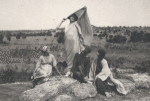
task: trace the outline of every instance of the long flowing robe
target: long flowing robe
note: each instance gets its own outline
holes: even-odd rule
[[[84,48],[82,44],[83,44],[82,42],[84,41],[84,44],[90,46],[93,38],[93,35],[91,26],[87,12],[87,8],[85,7],[82,8],[72,14],[76,14],[78,18],[78,20],[65,28],[65,40],[64,44],[65,46],[65,50],[67,54],[67,62],[68,68],[70,68],[71,69],[73,64],[73,60],[75,56],[76,52],[77,53],[81,54],[79,53],[84,50]],[[71,13],[70,17],[72,15]]]
[[[90,67],[89,79],[90,81],[95,82],[96,78],[100,78],[103,82],[104,81],[109,77],[110,77],[110,79],[116,86],[117,91],[122,94],[127,94],[127,93],[122,83],[118,80],[113,78],[112,74],[109,68],[106,60],[104,58],[101,62],[102,66],[102,69],[100,73],[96,75],[96,70],[98,67],[97,68],[97,63],[98,59],[93,59],[91,69]]]
[[[79,35],[78,29],[77,26],[78,26],[76,22],[75,22],[71,24],[65,28],[65,42],[64,43],[65,49],[67,56],[67,62],[68,68],[72,68],[73,64],[73,61],[76,53],[77,53],[81,54],[79,53],[84,50],[84,46],[82,45],[81,38],[78,38],[83,35]]]

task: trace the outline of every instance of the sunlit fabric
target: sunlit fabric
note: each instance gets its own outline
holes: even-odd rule
[[[86,45],[90,46],[93,39],[93,34],[90,22],[87,12],[87,8],[85,7],[82,8],[74,13],[73,14],[76,14],[78,18],[77,22],[81,29],[84,39],[85,45]],[[72,15],[71,13],[71,15],[69,17]]]

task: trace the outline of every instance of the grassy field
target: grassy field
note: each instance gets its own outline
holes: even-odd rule
[[[42,46],[46,45],[50,46],[51,53],[55,56],[58,62],[60,62],[65,61],[66,57],[64,53],[62,58],[59,57],[58,53],[60,52],[64,52],[64,47],[63,44],[57,44],[56,38],[55,37],[45,36],[40,37],[36,36],[34,37],[27,37],[27,39],[20,39],[16,40],[15,38],[11,40],[10,44],[1,44],[0,51],[0,90],[1,88],[0,96],[3,100],[1,101],[16,101],[16,100],[20,94],[22,92],[27,89],[29,89],[33,86],[29,83],[30,79],[30,78],[35,67],[35,63],[34,61],[39,58],[40,54],[41,54],[39,50]],[[109,43],[104,39],[99,39],[98,37],[94,37],[91,47],[92,51],[89,55],[91,57],[96,57],[96,53],[99,48],[104,49],[106,52],[106,59],[108,60],[109,66],[109,67],[116,68],[132,68],[138,71],[139,72],[146,72],[150,73],[150,43],[133,43],[117,44]],[[137,96],[137,98],[139,97],[136,92],[141,92],[142,96],[146,96],[149,94],[148,91],[140,90],[141,91],[136,91],[126,97],[120,96],[116,97],[119,99],[132,99],[132,96]],[[4,85],[1,83],[10,83],[13,82],[28,82],[27,84],[10,84]]]
[[[27,37],[27,39],[12,40],[11,44],[5,45],[1,45],[0,50],[0,71],[4,73],[0,73],[1,80],[0,78],[0,83],[3,83],[3,80],[2,80],[4,77],[10,79],[7,75],[8,74],[12,74],[12,78],[16,78],[13,80],[9,82],[26,81],[27,81],[29,77],[31,75],[35,67],[35,63],[34,61],[38,59],[41,53],[40,51],[39,51],[42,46],[46,45],[50,46],[50,50],[52,54],[56,57],[57,61],[60,62],[65,61],[66,58],[63,44],[57,44],[56,38],[55,37],[45,36],[40,37],[36,36],[37,37]],[[147,68],[145,71],[148,71],[150,74],[150,70],[146,67],[149,65],[150,55],[149,50],[150,52],[150,43],[137,43],[115,44],[106,42],[105,39],[99,39],[98,37],[94,37],[94,39],[91,46],[92,52],[88,55],[91,57],[96,57],[96,53],[100,48],[105,50],[107,54],[106,53],[106,58],[108,61],[110,67],[115,68],[134,68],[138,67],[138,69]],[[25,77],[21,75],[19,80],[18,75],[22,74],[26,75],[26,72],[29,76]],[[64,53],[62,58],[59,58],[59,55],[60,51]],[[145,67],[142,67],[141,64],[145,64],[146,63]],[[10,80],[8,80],[4,82],[5,83]]]

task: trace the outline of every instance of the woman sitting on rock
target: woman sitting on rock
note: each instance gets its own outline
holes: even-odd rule
[[[97,90],[100,93],[104,93],[107,97],[111,97],[112,96],[111,92],[111,88],[108,84],[108,80],[109,80],[116,86],[117,90],[120,94],[124,94],[124,95],[128,92],[126,92],[124,87],[122,83],[119,81],[113,78],[110,68],[109,69],[108,64],[105,58],[104,59],[105,55],[105,51],[101,49],[99,50],[98,51],[98,58],[94,59],[92,63],[92,65],[90,69],[89,77],[89,81],[93,81],[91,82],[95,83]]]
[[[36,68],[35,69],[32,77],[31,78],[33,82],[33,87],[35,87],[35,85],[36,85],[43,82],[47,81],[48,79],[52,74],[52,68],[54,67],[59,74],[60,75],[61,75],[57,68],[56,64],[57,66],[57,63],[55,58],[52,53],[51,55],[49,52],[50,51],[48,47],[49,46],[44,46],[42,50],[42,57],[41,55],[36,64]]]

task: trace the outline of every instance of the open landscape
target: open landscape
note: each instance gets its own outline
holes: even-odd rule
[[[0,90],[1,88],[0,95],[1,101],[17,101],[22,92],[28,89],[32,88],[30,77],[32,76],[33,71],[35,67],[35,61],[39,58],[40,54],[40,50],[42,46],[46,45],[50,46],[50,51],[56,58],[58,62],[62,62],[66,60],[63,43],[58,43],[57,40],[60,34],[65,30],[61,29],[56,33],[52,30],[40,31],[42,30],[36,31],[0,31],[1,36],[0,53]],[[93,41],[91,46],[92,52],[88,55],[92,58],[96,57],[96,53],[98,49],[104,49],[106,52],[106,58],[108,61],[109,66],[114,74],[114,77],[120,79],[125,78],[117,72],[119,69],[124,70],[132,69],[136,73],[141,73],[146,75],[150,75],[150,27],[98,27],[92,26],[93,30]],[[137,100],[143,98],[148,97],[150,92],[149,87],[145,88],[145,86],[140,88],[138,85],[132,92],[125,96],[116,95],[111,99],[107,99],[103,96],[97,94],[97,98],[108,100]],[[60,53],[63,53],[62,57],[60,57]],[[57,75],[54,71],[53,76]],[[127,76],[126,79],[130,79]],[[124,74],[126,73],[121,73]]]
[[[0,101],[150,101],[150,0],[0,0]],[[82,45],[87,45],[91,48],[91,52],[86,57],[86,53],[90,51],[88,47],[78,55],[74,55],[82,50]],[[47,57],[49,52],[55,56]],[[57,66],[53,65],[55,61],[54,57],[56,58]],[[39,64],[39,60],[41,60],[40,67]],[[44,77],[40,75],[44,73]],[[106,52],[104,59],[103,56]],[[71,73],[69,73],[71,67]]]

